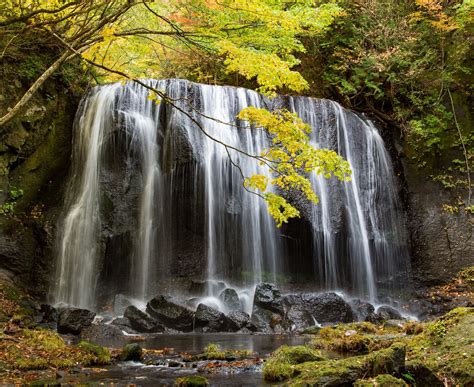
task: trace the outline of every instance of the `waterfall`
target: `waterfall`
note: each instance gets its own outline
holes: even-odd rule
[[[347,288],[350,292],[373,302],[377,301],[377,279],[387,290],[394,291],[398,283],[394,276],[408,276],[408,251],[403,212],[396,190],[397,184],[395,180],[389,154],[379,134],[371,121],[365,120],[332,101],[298,97],[290,99],[291,109],[313,128],[311,136],[313,146],[332,149],[349,161],[353,173],[351,181],[343,183],[334,179],[328,180],[315,174],[311,176],[313,186],[320,199],[320,204],[312,207],[311,223],[313,227],[314,255],[317,271],[316,276],[326,289]]]
[[[259,282],[291,279],[292,249],[287,232],[276,227],[262,199],[245,191],[242,185],[242,175],[265,174],[270,177],[270,172],[247,155],[257,155],[270,144],[268,134],[263,129],[240,127],[235,115],[248,106],[270,108],[284,107],[299,114],[302,119],[313,127],[311,140],[314,146],[334,149],[349,161],[353,170],[352,180],[345,183],[315,175],[309,176],[321,201],[317,206],[309,206],[306,217],[311,230],[311,256],[301,256],[313,270],[309,284],[316,289],[338,289],[374,301],[382,288],[396,289],[406,270],[408,258],[402,213],[389,156],[381,138],[373,124],[344,109],[335,102],[302,97],[280,97],[270,100],[252,91],[241,88],[202,85],[182,80],[146,80],[149,85],[166,93],[176,108],[167,102],[150,100],[148,89],[133,83],[108,85],[94,88],[83,100],[76,116],[72,165],[63,215],[57,238],[57,282],[52,292],[55,301],[94,309],[99,298],[124,293],[145,300],[160,291],[174,294],[190,279],[222,280],[237,287],[249,288]],[[220,285],[207,287],[207,296],[217,297]]]

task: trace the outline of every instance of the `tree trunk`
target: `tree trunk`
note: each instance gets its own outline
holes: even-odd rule
[[[71,54],[68,49],[39,77],[36,81],[35,81],[23,96],[16,104],[13,108],[9,108],[8,112],[0,118],[0,127],[6,125],[29,101],[34,94],[44,83],[60,66]]]

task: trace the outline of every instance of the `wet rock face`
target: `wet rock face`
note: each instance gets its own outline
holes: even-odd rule
[[[90,326],[95,318],[95,313],[85,309],[75,308],[66,308],[60,311],[58,319],[58,326],[57,328],[59,333],[66,334],[70,333],[73,334],[80,334],[82,330]]]
[[[169,297],[166,297],[161,295],[154,298],[148,302],[146,310],[149,314],[166,327],[182,331],[191,331],[193,328],[194,313],[190,310],[183,306],[172,302]]]
[[[280,291],[275,284],[267,283],[262,283],[257,286],[255,290],[254,301],[254,306],[280,314],[284,314],[283,304],[283,300]]]
[[[150,333],[163,332],[164,330],[163,326],[155,319],[140,310],[134,306],[130,306],[125,310],[124,317],[128,319],[131,327],[138,332],[143,333]]]
[[[65,85],[60,76],[47,80],[33,96],[23,111],[2,128],[0,136],[0,206],[10,200],[9,193],[11,189],[22,190],[23,195],[15,201],[15,214],[29,214],[34,209],[41,209],[41,217],[27,222],[20,222],[3,215],[0,221],[0,270],[5,269],[14,274],[15,280],[29,288],[32,294],[42,299],[46,298],[52,275],[54,227],[57,222],[71,157],[72,124],[79,100],[65,89]],[[5,112],[19,100],[27,89],[30,82],[18,75],[17,64],[10,63],[6,60],[0,80],[0,110]],[[15,85],[11,80],[18,77],[22,80]]]

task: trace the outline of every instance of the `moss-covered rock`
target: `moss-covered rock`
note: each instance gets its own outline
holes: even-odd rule
[[[345,354],[365,354],[371,351],[377,350],[389,347],[393,342],[394,337],[401,335],[401,328],[390,326],[382,326],[378,327],[368,321],[348,324],[339,324],[334,326],[321,328],[318,333],[312,341],[314,347]]]
[[[358,379],[373,377],[382,374],[391,374],[399,377],[403,376],[407,382],[415,382],[419,385],[442,386],[441,380],[445,380],[454,385],[469,385],[474,383],[474,348],[471,341],[474,336],[474,308],[456,308],[433,322],[421,323],[409,322],[401,326],[382,326],[351,324],[342,324],[332,327],[322,328],[311,344],[321,348],[348,352],[352,349],[368,351],[368,355],[351,357],[344,359],[302,363],[296,366],[283,362],[273,362],[271,357],[266,368],[282,380],[286,378],[295,378],[290,381],[296,384],[323,384],[334,385],[346,383],[353,383]],[[405,360],[405,347],[407,364],[404,369],[400,368]]]
[[[328,386],[349,385],[357,380],[366,376],[376,376],[380,374],[390,374],[399,372],[404,367],[405,355],[405,346],[401,344],[394,344],[389,348],[377,351],[371,354],[364,356],[356,356],[344,359],[302,363],[295,367],[295,373],[297,377],[291,381],[291,384],[298,385],[321,385]]]
[[[76,346],[87,354],[82,360],[83,365],[105,365],[110,364],[111,360],[111,355],[108,349],[101,346],[90,343],[86,341],[82,341]]]
[[[5,364],[7,370],[34,370],[52,368],[67,368],[82,365],[108,364],[110,361],[110,355],[107,349],[87,343],[82,343],[76,347],[68,345],[57,333],[49,330],[41,329],[23,329],[13,336],[5,335],[0,338],[0,363]]]
[[[408,386],[408,384],[404,381],[391,375],[385,374],[381,374],[383,375],[379,375],[372,379],[363,379],[357,380],[354,384],[355,387],[387,387]]]
[[[293,376],[295,369],[295,365],[306,362],[322,361],[327,359],[321,354],[322,353],[307,346],[298,346],[292,347],[284,345],[271,354],[271,355],[264,365],[263,371],[264,379],[268,381],[283,381]]]
[[[123,348],[120,357],[122,361],[140,361],[142,357],[143,353],[143,351],[141,347],[136,343],[129,343],[131,344],[126,344]]]
[[[208,380],[204,377],[200,376],[187,376],[189,377],[184,377],[176,379],[175,382],[175,386],[180,387],[187,387],[204,386],[208,386],[209,384]]]
[[[474,335],[474,308],[469,308],[457,308],[434,321],[426,324],[422,333],[414,336],[408,337],[405,341],[407,345],[407,360],[414,363],[423,364],[437,375],[439,379],[444,379],[451,380],[454,384],[465,385],[474,384],[474,348],[472,344]]]

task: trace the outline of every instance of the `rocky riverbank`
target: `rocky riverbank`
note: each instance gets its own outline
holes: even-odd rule
[[[377,307],[359,300],[346,300],[334,293],[314,293],[282,294],[274,284],[260,284],[255,291],[251,316],[240,310],[230,290],[223,291],[223,300],[229,302],[225,313],[203,303],[194,306],[176,303],[168,296],[155,296],[143,311],[131,305],[124,305],[124,317],[104,319],[85,309],[61,308],[38,304],[35,299],[11,284],[3,283],[0,287],[0,382],[31,382],[35,380],[56,379],[61,382],[88,380],[107,380],[115,377],[124,378],[131,373],[139,376],[138,367],[153,367],[144,371],[153,379],[158,373],[170,383],[186,376],[201,376],[213,378],[238,376],[257,380],[263,376],[267,381],[294,384],[303,383],[337,385],[348,383],[359,385],[416,385],[468,385],[474,381],[470,365],[473,361],[474,311],[472,307],[473,283],[472,268],[463,272],[452,284],[441,288],[433,288],[428,298],[415,300],[412,307],[429,304],[437,314],[454,306],[462,306],[435,319],[422,323],[407,320],[395,309],[385,306]],[[182,347],[175,349],[162,345],[149,345],[153,340],[172,334],[176,339],[191,331],[194,336],[215,338],[235,333],[249,337],[282,337],[261,352],[246,348],[234,349],[226,347],[231,340],[219,346],[209,341],[201,341],[198,350]],[[283,343],[291,344],[277,350],[263,363],[269,353]],[[304,339],[301,344],[287,339],[296,335]]]

